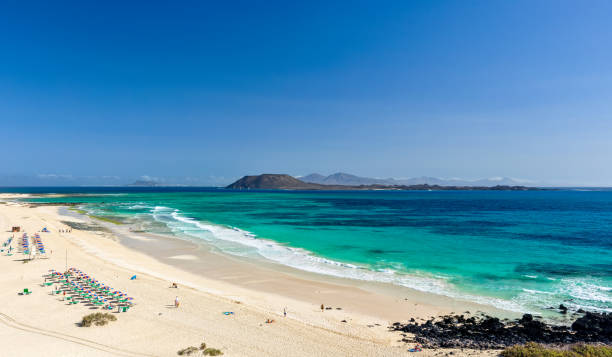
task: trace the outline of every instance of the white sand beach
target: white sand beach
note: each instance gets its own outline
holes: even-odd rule
[[[79,222],[94,227],[91,221],[60,215],[58,206],[34,206],[10,201],[22,196],[3,194],[0,198],[0,244],[14,235],[13,248],[23,231],[32,236],[46,226],[51,233],[39,233],[48,253],[29,260],[17,250],[14,255],[0,254],[0,332],[1,356],[176,356],[178,350],[204,342],[210,347],[219,349],[227,356],[384,356],[431,355],[452,352],[448,350],[427,350],[416,353],[407,352],[412,345],[399,342],[402,335],[388,331],[389,324],[414,318],[425,318],[463,309],[479,307],[447,299],[431,299],[431,295],[413,293],[410,298],[378,292],[370,287],[331,279],[317,279],[315,275],[301,275],[270,265],[250,263],[194,247],[188,242],[172,243],[170,238],[127,232],[118,235],[100,225],[100,229],[74,229],[69,233],[59,233],[60,229],[70,228],[65,222]],[[71,267],[78,268],[100,281],[133,297],[134,305],[129,311],[118,313],[116,309],[111,312],[118,319],[105,326],[81,327],[79,323],[84,315],[102,310],[98,307],[83,303],[69,305],[60,294],[51,294],[57,284],[43,287],[44,276],[52,269],[62,272]],[[138,248],[138,245],[167,245],[165,258]],[[451,351],[463,355],[474,355],[481,351]],[[10,233],[12,226],[21,226],[21,233]],[[181,303],[179,308],[173,307],[177,295]],[[18,295],[26,288],[33,292],[28,295]],[[333,308],[321,312],[320,304]],[[172,283],[177,283],[179,288],[171,288]],[[283,316],[286,307],[288,314]]]

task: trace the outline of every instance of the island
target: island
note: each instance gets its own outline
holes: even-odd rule
[[[465,190],[512,191],[522,191],[543,190],[542,188],[519,186],[508,186],[504,185],[488,186],[449,186],[422,184],[414,185],[387,185],[381,184],[359,185],[354,186],[348,185],[328,185],[305,182],[298,179],[287,174],[260,174],[262,175],[245,176],[226,187],[226,189],[241,190],[335,190],[419,190],[423,191],[436,190]]]

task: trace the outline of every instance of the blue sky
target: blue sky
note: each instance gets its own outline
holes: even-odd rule
[[[269,172],[295,174],[349,172],[365,176],[388,177],[428,176],[474,178],[505,176],[559,184],[612,185],[612,1],[503,1],[273,2],[155,2],[84,2],[80,1],[26,2],[11,1],[0,4],[0,118],[2,161],[1,175],[33,175],[44,179],[57,175],[103,182],[132,180],[143,175],[204,184],[225,181],[247,174]]]

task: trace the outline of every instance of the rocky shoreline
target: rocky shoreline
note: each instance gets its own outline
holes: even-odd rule
[[[521,319],[510,321],[503,321],[497,318],[485,315],[481,316],[448,315],[430,319],[420,324],[413,319],[408,323],[404,324],[397,322],[389,326],[389,330],[401,332],[403,336],[402,342],[421,344],[424,348],[459,348],[482,349],[502,349],[510,346],[532,342],[554,345],[560,345],[578,343],[597,343],[612,345],[612,314],[588,312],[583,316],[575,320],[571,326],[553,325],[537,320],[530,314],[523,315]],[[414,337],[407,335],[411,333]]]

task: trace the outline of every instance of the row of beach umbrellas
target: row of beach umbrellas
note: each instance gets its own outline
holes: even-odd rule
[[[45,249],[39,234],[37,232],[34,237],[34,241],[37,247],[38,251],[42,254],[46,253],[45,252]]]
[[[128,309],[133,303],[133,298],[128,296],[127,294],[119,290],[114,289],[98,280],[86,273],[78,269],[73,267],[67,273],[62,273],[52,270],[51,275],[60,279],[64,286],[70,289],[83,298],[88,300],[96,305],[106,305],[107,308],[112,308],[110,304],[114,301],[115,303],[124,304]]]
[[[24,254],[29,254],[30,252],[29,241],[27,233],[24,233],[22,236],[21,243],[22,249]]]

